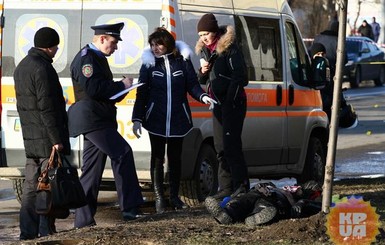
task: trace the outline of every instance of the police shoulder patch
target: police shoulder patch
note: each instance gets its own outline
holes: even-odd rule
[[[92,64],[86,64],[82,66],[82,74],[86,77],[88,78],[92,76],[93,72],[93,69]]]

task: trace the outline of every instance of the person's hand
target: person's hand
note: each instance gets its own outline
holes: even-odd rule
[[[60,144],[55,144],[54,146],[57,151],[59,151],[63,150],[64,147],[63,144],[59,143]]]
[[[202,102],[206,104],[210,104],[209,109],[210,110],[212,110],[214,108],[214,104],[218,104],[216,103],[218,102],[208,96],[207,95],[203,96],[202,101]]]
[[[211,69],[210,64],[210,63],[205,60],[202,58],[201,60],[200,58],[201,72],[201,73],[205,74],[207,72]]]
[[[142,125],[139,121],[135,121],[133,125],[133,132],[135,136],[139,139],[141,136],[142,132],[141,125]]]
[[[122,83],[123,82],[125,86],[125,90],[126,89],[132,86],[133,82],[133,78],[129,78],[124,76],[123,77]]]
[[[291,207],[291,217],[293,218],[297,218],[301,217],[302,211],[302,209],[305,203],[304,202],[300,200],[301,201],[299,201]]]

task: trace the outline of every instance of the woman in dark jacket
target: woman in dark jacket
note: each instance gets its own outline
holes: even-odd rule
[[[192,119],[187,97],[187,92],[196,100],[208,104],[213,102],[200,86],[193,66],[188,57],[193,53],[186,44],[180,41],[176,42],[171,34],[165,28],[157,28],[149,37],[150,48],[145,49],[142,56],[142,65],[140,72],[139,81],[145,84],[138,88],[132,117],[134,134],[139,139],[141,131],[141,124],[149,132],[151,147],[151,176],[154,187],[156,202],[156,210],[158,214],[164,212],[165,206],[163,184],[163,178],[164,174],[163,167],[165,152],[165,146],[167,143],[167,152],[169,171],[170,197],[170,205],[176,209],[180,209],[187,208],[187,205],[182,202],[178,196],[181,172],[181,158],[183,139],[192,128]]]
[[[201,58],[201,67],[199,71],[200,82],[207,84],[209,95],[219,102],[214,106],[213,113],[213,119],[214,141],[218,156],[219,166],[218,175],[219,189],[218,193],[206,200],[205,204],[210,206],[209,202],[222,199],[223,197],[228,196],[237,190],[237,192],[247,192],[249,184],[247,168],[242,151],[242,141],[241,137],[244,119],[246,114],[247,102],[244,87],[248,84],[248,80],[245,61],[242,53],[236,44],[235,39],[235,32],[233,26],[224,26],[219,28],[214,14],[205,14],[200,19],[197,26],[197,30],[200,37],[196,45],[196,52]]]

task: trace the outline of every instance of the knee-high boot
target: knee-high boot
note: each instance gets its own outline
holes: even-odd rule
[[[175,210],[188,208],[188,204],[187,206],[179,197],[179,190],[181,174],[181,168],[180,164],[176,163],[177,164],[174,163],[169,165],[169,175],[170,195],[170,203],[171,207],[175,209]]]
[[[165,210],[166,205],[164,197],[164,189],[163,185],[164,181],[164,175],[163,160],[157,159],[155,159],[153,166],[151,169],[151,176],[153,184],[155,199],[155,204],[156,212],[159,213],[163,213]]]

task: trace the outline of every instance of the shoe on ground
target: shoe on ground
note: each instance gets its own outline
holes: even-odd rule
[[[247,217],[245,220],[245,224],[250,227],[257,227],[255,226],[266,224],[272,221],[275,217],[277,213],[277,209],[273,206],[269,205],[266,205],[262,210],[252,215]],[[261,205],[262,204],[258,205],[261,206]]]
[[[130,221],[145,217],[147,215],[145,215],[141,212],[139,208],[135,207],[136,208],[131,208],[122,212],[123,220],[126,221]]]
[[[206,198],[204,203],[207,210],[210,214],[211,216],[215,217],[217,216],[223,211],[220,205],[220,203],[221,201],[216,199],[214,196],[210,196]]]
[[[217,222],[221,224],[228,225],[233,223],[233,221],[230,215],[229,215],[225,212],[226,211],[222,209],[222,210],[218,215],[214,217]]]
[[[177,210],[180,210],[189,208],[189,206],[182,201],[179,197],[173,197],[175,198],[170,198],[169,203],[170,201],[170,205],[173,209]]]

